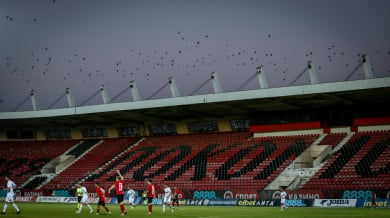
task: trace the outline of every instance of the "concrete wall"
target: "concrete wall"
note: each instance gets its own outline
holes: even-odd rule
[[[376,125],[372,126],[360,126],[358,127],[358,131],[369,131],[384,130],[390,130],[390,125]]]
[[[230,119],[220,119],[222,120],[217,120],[218,124],[219,131],[224,132],[232,131],[230,123]]]
[[[321,134],[323,133],[323,129],[314,129],[312,130],[302,130],[290,131],[286,131],[268,132],[254,133],[254,137],[258,137],[275,136],[284,136],[299,135],[316,134]]]
[[[322,160],[328,155],[331,153],[332,149],[333,148],[329,145],[318,145],[314,146],[311,146],[311,154],[314,160],[313,161],[313,167],[316,167],[320,165]]]
[[[116,127],[110,127],[105,129],[107,129],[107,132],[108,138],[117,138],[119,137],[118,132]]]
[[[0,131],[0,141],[4,141],[7,140],[7,136],[6,131]]]
[[[188,134],[189,132],[187,126],[185,122],[179,122],[180,123],[177,123],[176,127],[178,135],[179,134]]]
[[[44,130],[40,129],[37,129],[35,132],[35,138],[38,140],[46,140],[46,138]]]
[[[330,133],[350,133],[351,131],[351,127],[339,127],[335,128],[330,128]]]
[[[317,167],[326,156],[330,153],[332,149],[331,146],[327,145],[312,145],[294,160],[294,163],[298,163],[300,162],[312,164],[312,167]]]

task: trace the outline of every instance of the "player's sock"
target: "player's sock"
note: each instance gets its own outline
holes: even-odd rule
[[[283,206],[281,206],[281,211],[283,211]]]
[[[5,213],[7,209],[8,205],[9,204],[4,204],[3,211],[3,213]]]
[[[107,212],[111,212],[110,211],[106,205],[105,207],[104,207]]]
[[[120,203],[120,207],[123,214],[125,211],[125,209],[122,203],[121,205]]]
[[[97,208],[97,214],[99,214],[100,210],[100,208]]]
[[[80,204],[79,209],[79,211],[81,211],[83,206],[83,204]]]
[[[91,206],[88,204],[87,203],[87,207],[91,210],[93,210]]]
[[[15,209],[18,213],[19,209],[15,203],[12,204],[12,205],[14,209]]]
[[[150,204],[148,206],[150,214],[152,211],[152,204]]]
[[[178,209],[179,207],[179,202],[176,202],[177,206]]]
[[[166,204],[164,202],[163,207],[163,212],[165,212]]]
[[[77,204],[77,209],[81,208],[80,207],[80,203]]]

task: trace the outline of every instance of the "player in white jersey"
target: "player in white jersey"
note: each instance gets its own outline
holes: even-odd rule
[[[281,204],[280,202],[281,206],[281,210],[282,212],[285,207],[287,211],[288,209],[288,208],[285,204],[287,194],[281,186],[280,189],[280,194]]]
[[[78,186],[76,187],[81,188],[82,196],[82,198],[80,202],[80,206],[78,210],[78,211],[75,212],[77,213],[81,213],[81,211],[83,207],[84,203],[89,209],[91,214],[92,212],[93,214],[93,210],[92,208],[88,203],[88,193],[86,188],[80,184],[82,183],[76,185]]]
[[[166,205],[169,204],[167,205],[171,208],[171,212],[173,212],[173,208],[171,204],[172,192],[170,188],[165,182],[163,185],[164,189],[164,193],[163,206],[163,211],[161,212],[165,212]]]
[[[4,206],[3,209],[2,214],[5,214],[8,206],[8,203],[10,203],[16,211],[17,215],[18,214],[21,212],[17,206],[14,202],[14,189],[16,188],[16,184],[12,181],[11,181],[9,177],[6,176],[5,179],[7,182],[7,188],[4,190],[7,190],[7,193]]]
[[[126,198],[128,199],[128,203],[129,203],[131,209],[132,209],[133,211],[136,206],[135,200],[136,194],[136,193],[133,189],[132,190],[130,186],[127,186]]]

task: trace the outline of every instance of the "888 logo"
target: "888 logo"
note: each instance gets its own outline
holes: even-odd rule
[[[354,191],[345,190],[343,195],[343,199],[359,199],[371,201],[372,199],[372,192],[369,190],[352,190]]]
[[[286,200],[285,202],[285,205],[288,207],[304,207],[307,205],[300,199],[294,199],[290,200]]]
[[[193,197],[193,199],[216,199],[216,193],[213,191],[195,191]]]
[[[69,197],[70,195],[69,196],[69,191],[67,190],[54,190],[53,192],[54,196],[59,197]]]
[[[0,190],[0,197],[6,197],[7,193],[7,191],[5,190]]]

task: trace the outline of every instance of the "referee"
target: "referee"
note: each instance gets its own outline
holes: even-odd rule
[[[76,191],[76,195],[78,199],[77,209],[79,209],[81,200],[82,198],[82,190],[81,186],[79,187],[78,187]],[[82,185],[81,182],[80,185]]]

